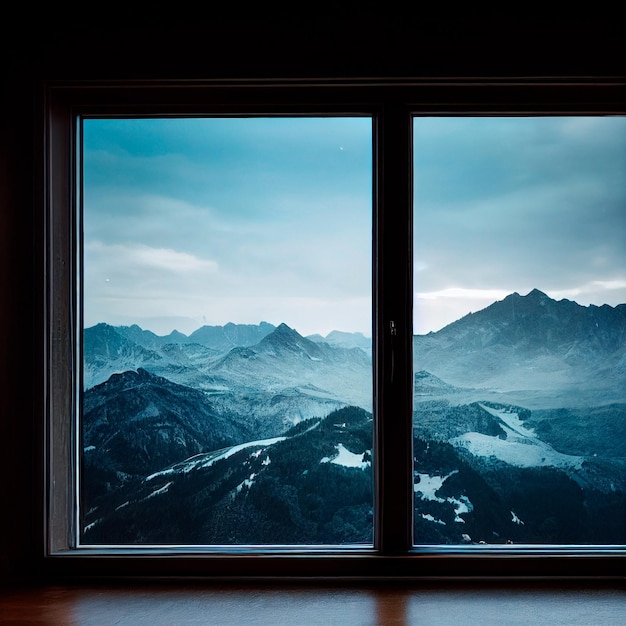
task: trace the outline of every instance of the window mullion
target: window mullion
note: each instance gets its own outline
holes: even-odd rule
[[[376,314],[376,408],[378,417],[377,426],[377,506],[376,547],[384,554],[403,554],[412,547],[412,286],[412,244],[411,159],[411,119],[408,111],[401,105],[389,105],[384,108],[378,120],[376,149],[377,155],[376,191],[377,205],[375,262]]]

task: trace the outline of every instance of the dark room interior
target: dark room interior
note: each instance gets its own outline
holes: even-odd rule
[[[451,624],[460,621],[487,624],[623,624],[626,611],[626,546],[602,550],[503,552],[492,550],[464,555],[433,551],[407,553],[407,539],[385,525],[374,534],[382,552],[364,559],[344,554],[272,552],[252,555],[239,552],[205,555],[184,550],[165,557],[158,549],[129,556],[128,551],[99,551],[87,557],[49,547],[64,544],[64,532],[53,529],[49,517],[55,506],[68,506],[72,496],[60,494],[51,503],[52,445],[66,445],[47,419],[49,386],[57,374],[48,355],[57,349],[46,308],[56,298],[55,251],[46,247],[50,226],[46,206],[50,172],[58,172],[49,132],[60,127],[49,117],[57,97],[105,103],[111,112],[127,97],[154,98],[155,107],[196,107],[218,106],[227,113],[229,102],[256,103],[263,111],[297,104],[298,110],[326,108],[329,93],[349,109],[366,100],[374,111],[389,112],[409,101],[415,105],[469,113],[474,110],[513,111],[535,106],[570,112],[606,111],[626,116],[626,53],[622,23],[616,15],[600,19],[586,17],[538,20],[527,18],[422,19],[416,12],[393,13],[373,7],[314,16],[311,8],[282,17],[258,16],[221,17],[205,22],[38,24],[6,21],[2,47],[0,158],[0,355],[0,436],[3,497],[0,550],[0,623],[15,624]],[[393,461],[377,488],[384,520],[403,514],[402,506],[391,502],[401,488],[392,474],[403,469]],[[380,412],[403,412],[408,395],[379,394]],[[385,295],[375,302],[381,330],[395,304]],[[379,187],[408,186],[402,175],[390,172]],[[406,260],[387,242],[387,257],[401,272]],[[395,349],[408,360],[408,352],[381,338],[380,358]],[[395,272],[379,278],[381,286],[409,279]],[[377,436],[403,443],[402,435],[389,427]],[[395,131],[390,122],[385,131],[388,143],[379,148],[388,155]],[[388,225],[393,228],[394,210],[382,202]],[[389,191],[385,197],[388,204],[408,198]],[[55,399],[72,411],[72,397],[61,400]],[[465,102],[454,101],[459,93],[468,94]]]

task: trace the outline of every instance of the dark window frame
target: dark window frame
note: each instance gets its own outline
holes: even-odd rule
[[[53,576],[198,576],[221,579],[300,578],[399,578],[544,576],[623,577],[625,551],[618,547],[480,547],[413,546],[412,423],[412,117],[416,115],[606,115],[626,113],[625,81],[615,80],[520,80],[494,79],[487,80],[227,81],[48,82],[43,87],[40,123],[41,154],[38,171],[39,211],[44,227],[36,247],[42,272],[36,283],[41,352],[39,356],[41,432],[39,449],[40,555],[43,574]],[[249,551],[184,548],[73,549],[78,452],[74,424],[79,398],[78,282],[76,188],[78,174],[76,120],[80,116],[327,115],[372,115],[374,122],[373,344],[375,429],[375,532],[373,549],[269,548]]]

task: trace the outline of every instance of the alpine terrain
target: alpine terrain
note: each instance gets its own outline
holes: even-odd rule
[[[304,337],[285,324],[262,324],[205,326],[188,336],[175,332],[163,337],[135,326],[119,328],[102,323],[84,330],[84,390],[82,407],[81,542],[85,545],[371,544],[373,536],[372,379],[371,341],[359,334],[334,331],[327,336]],[[436,332],[414,337],[414,535],[416,544],[626,544],[626,306],[583,306],[568,300],[555,301],[536,289],[524,296],[515,293]]]

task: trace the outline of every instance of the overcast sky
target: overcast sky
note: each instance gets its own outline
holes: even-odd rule
[[[584,117],[536,118],[419,118],[414,121],[415,251],[415,333],[433,331],[469,312],[477,311],[515,291],[524,295],[536,287],[555,299],[567,298],[581,304],[614,305],[626,302],[626,118]]]
[[[175,329],[188,333],[205,324],[285,322],[302,334],[327,333],[334,329],[371,334],[372,122],[367,118],[86,120],[84,126],[84,326],[102,322],[138,325],[164,335]],[[423,118],[415,120],[415,333],[433,331],[514,291],[524,294],[536,287],[557,299],[565,297],[585,304],[626,303],[626,118]]]

